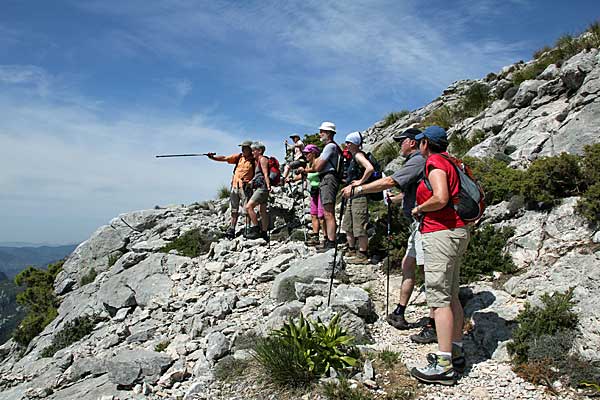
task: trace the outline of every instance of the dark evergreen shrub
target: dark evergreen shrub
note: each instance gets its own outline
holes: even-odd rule
[[[514,195],[523,194],[525,187],[527,174],[525,171],[514,169],[509,167],[506,162],[493,158],[487,158],[481,159],[468,157],[463,160],[471,167],[474,175],[482,186],[485,192],[485,200],[487,205],[493,205],[506,200],[510,200]]]
[[[563,153],[558,156],[541,158],[533,162],[526,172],[527,183],[524,194],[527,200],[539,203],[550,203],[557,199],[578,195],[585,189],[586,184],[580,164],[580,156]]]
[[[81,277],[80,282],[79,281],[80,287],[81,287],[93,282],[95,279],[97,275],[96,269],[92,268],[91,268],[87,274]]]
[[[457,134],[453,134],[450,138],[449,143],[449,152],[455,156],[460,158],[464,156],[471,148],[480,143],[485,139],[485,134],[484,130],[476,129],[471,138],[469,138]]]
[[[101,319],[95,315],[88,315],[86,316],[78,317],[71,321],[67,322],[59,332],[55,334],[52,340],[52,344],[41,352],[41,357],[51,357],[58,351],[71,345],[72,344],[77,342],[92,332],[95,326]]]
[[[589,187],[588,189],[582,196],[578,202],[576,208],[577,212],[586,218],[589,222],[594,223],[600,223],[600,182],[598,182]]]
[[[496,271],[508,274],[516,272],[516,267],[510,255],[504,250],[507,240],[514,235],[514,228],[508,228],[496,229],[492,224],[484,224],[474,230],[462,263],[460,273],[461,284],[466,284],[475,281],[480,280],[482,276],[490,276]]]
[[[166,253],[173,249],[177,250],[180,255],[193,258],[205,253],[209,251],[211,242],[219,239],[220,234],[212,231],[208,232],[202,232],[200,228],[196,228],[185,233],[172,242],[165,246],[159,251]]]
[[[384,119],[384,123],[383,128],[387,127],[393,124],[402,118],[408,115],[410,111],[406,110],[401,110],[403,111],[389,113]]]

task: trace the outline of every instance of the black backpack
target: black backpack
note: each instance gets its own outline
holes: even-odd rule
[[[366,157],[369,162],[374,167],[374,171],[365,183],[369,183],[379,179],[382,177],[382,169],[380,164],[377,160],[372,153],[368,152],[369,153],[364,153]],[[349,165],[348,170],[348,184],[353,180],[360,178],[364,172],[364,169],[352,158]],[[370,193],[366,195],[369,200],[379,201],[383,200],[383,192],[378,192],[374,193]]]

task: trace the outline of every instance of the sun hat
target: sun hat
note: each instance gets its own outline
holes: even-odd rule
[[[250,140],[245,140],[238,145],[241,147],[251,147],[251,146],[253,142]]]
[[[320,125],[319,130],[328,131],[330,131],[334,133],[335,135],[336,131],[336,127],[334,123],[330,122],[324,122]]]
[[[315,145],[313,144],[309,144],[305,146],[303,150],[303,153],[313,153],[317,155],[319,155],[321,152],[319,148]]]
[[[425,129],[422,133],[418,134],[414,139],[419,140],[426,138],[432,142],[438,144],[447,144],[448,142],[447,135],[446,131],[442,127],[433,125],[435,126],[430,126]]]
[[[362,143],[362,138],[361,134],[357,131],[348,134],[345,139],[345,143],[346,142],[352,143],[358,146],[360,146]]]
[[[300,138],[300,135],[297,134],[293,134],[289,136],[291,139],[296,138],[294,137]]]
[[[393,136],[393,139],[398,142],[402,142],[404,139],[408,138],[414,140],[416,140],[416,136],[422,133],[420,129],[414,128],[409,128],[401,133]]]

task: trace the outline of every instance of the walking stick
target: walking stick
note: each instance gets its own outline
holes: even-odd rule
[[[304,218],[305,212],[305,192],[304,194],[305,188],[305,175],[301,173],[301,180],[302,184],[301,184],[302,204],[303,211],[302,214],[302,218]],[[306,244],[307,240],[307,228],[306,223],[307,222],[303,221],[304,229],[304,241]]]
[[[390,263],[391,253],[390,249],[391,237],[391,202],[388,198],[387,203],[387,238],[388,236],[387,245],[387,272],[386,295],[386,315],[390,314],[389,313],[389,301],[390,269]]]
[[[343,196],[342,198],[340,210],[340,216],[335,239],[335,245],[334,256],[332,266],[332,270],[330,280],[327,307],[331,306],[330,305],[331,295],[332,289],[335,270],[336,264],[336,260],[338,248],[338,239],[340,232],[341,228],[341,224],[344,211],[346,204],[346,200]]]

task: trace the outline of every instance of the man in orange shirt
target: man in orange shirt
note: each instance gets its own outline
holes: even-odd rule
[[[238,220],[240,204],[243,210],[248,200],[252,193],[249,183],[254,176],[254,171],[255,167],[251,149],[252,141],[247,140],[238,145],[241,147],[242,152],[228,156],[219,156],[213,153],[209,153],[208,157],[213,160],[235,164],[231,185],[230,203],[231,213],[231,225],[225,235],[230,238],[235,237],[235,228]]]

